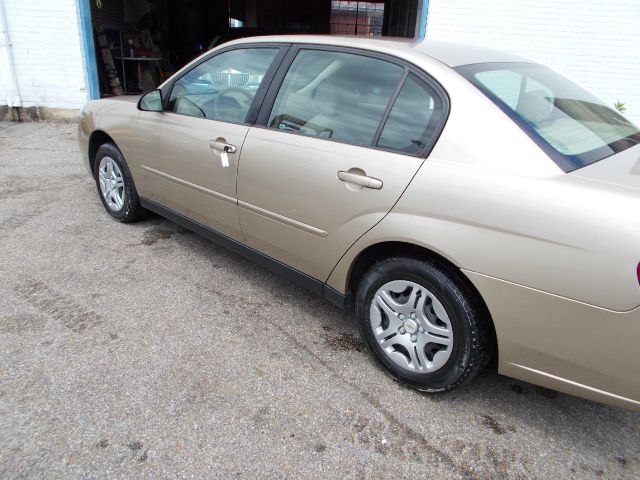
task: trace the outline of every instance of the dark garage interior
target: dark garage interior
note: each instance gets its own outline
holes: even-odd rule
[[[133,94],[152,89],[196,56],[227,41],[246,36],[282,34],[325,34],[404,37],[411,38],[415,37],[420,0],[388,0],[377,2],[321,0],[92,0],[91,9],[101,96]]]

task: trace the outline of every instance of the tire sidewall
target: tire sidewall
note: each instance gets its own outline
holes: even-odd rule
[[[431,264],[417,260],[401,258],[380,262],[366,275],[358,291],[356,299],[356,313],[361,337],[372,352],[375,358],[392,376],[417,389],[428,391],[436,391],[452,388],[463,378],[468,367],[472,341],[470,316],[473,312],[463,294],[453,281],[440,269]],[[405,280],[415,282],[430,291],[442,304],[449,317],[454,340],[451,355],[445,364],[435,372],[425,373],[416,373],[402,368],[390,360],[377,341],[370,325],[370,308],[374,295],[380,287],[394,280]]]
[[[100,199],[107,212],[115,219],[122,222],[127,220],[132,217],[138,205],[138,197],[130,172],[122,154],[115,145],[107,143],[99,147],[95,156],[94,163],[94,178]],[[99,169],[100,161],[107,156],[111,157],[115,161],[122,172],[125,192],[125,198],[123,208],[115,212],[109,207],[101,191],[99,180]]]

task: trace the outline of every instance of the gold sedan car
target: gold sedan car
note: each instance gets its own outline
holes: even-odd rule
[[[361,335],[376,360],[393,377],[416,389],[431,392],[450,390],[472,379],[495,356],[500,373],[572,394],[640,411],[640,132],[637,127],[583,89],[548,68],[513,55],[459,45],[316,36],[281,36],[245,39],[227,43],[193,61],[158,88],[140,97],[112,98],[88,103],[80,115],[80,148],[108,214],[120,222],[132,222],[150,210],[283,274],[339,305],[354,308]]]

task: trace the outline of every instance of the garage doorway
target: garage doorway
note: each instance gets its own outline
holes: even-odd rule
[[[404,37],[411,38],[415,36],[421,0],[387,0],[375,2],[329,0],[80,0],[90,2],[91,24],[95,37],[96,69],[101,97],[126,94],[137,94],[155,87],[196,56],[227,41],[246,36],[284,34],[327,34]]]

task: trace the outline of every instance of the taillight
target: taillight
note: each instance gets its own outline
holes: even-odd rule
[[[639,284],[640,284],[640,262],[637,267],[637,276]]]

